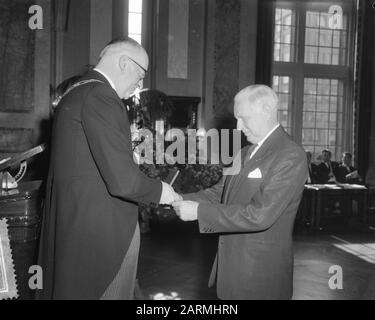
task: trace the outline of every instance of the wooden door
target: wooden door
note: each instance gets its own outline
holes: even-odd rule
[[[51,43],[50,12],[51,5],[49,0],[1,0],[0,5],[0,159],[31,149],[48,138],[47,122],[50,116],[50,67]],[[43,10],[43,30],[33,30],[29,28],[29,20],[31,16],[28,9],[35,4],[39,5]]]

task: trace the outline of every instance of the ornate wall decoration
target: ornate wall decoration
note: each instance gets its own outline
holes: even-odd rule
[[[215,26],[216,30],[215,45],[215,68],[214,91],[214,109],[215,117],[220,119],[225,118],[233,118],[232,114],[233,98],[238,91],[239,71],[240,28],[241,4],[240,0],[216,0]]]
[[[30,127],[34,112],[35,42],[35,30],[31,30],[28,23],[31,16],[28,11],[30,6],[36,4],[30,0],[2,0],[0,3],[0,153],[4,154],[24,151],[32,146],[32,140],[33,131]]]
[[[35,32],[29,29],[28,24],[30,16],[28,13],[29,7],[34,4],[31,0],[2,0],[0,3],[0,111],[15,112],[29,112],[33,107],[34,64],[35,40]]]

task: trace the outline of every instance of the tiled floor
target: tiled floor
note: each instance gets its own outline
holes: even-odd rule
[[[295,263],[294,274],[294,300],[313,299],[375,299],[375,230],[356,223],[338,227],[329,227],[318,233],[313,233],[298,229],[295,233],[294,240]],[[157,294],[163,294],[169,296],[174,292],[182,299],[203,300],[216,299],[215,290],[207,288],[207,283],[216,251],[217,235],[199,235],[196,223],[187,223],[178,222],[160,226],[153,226],[150,232],[142,235],[142,239],[138,273],[139,282],[145,298],[151,298]],[[329,270],[331,266],[341,266],[343,274],[343,288],[335,290],[329,288],[329,279],[338,272],[330,274]]]

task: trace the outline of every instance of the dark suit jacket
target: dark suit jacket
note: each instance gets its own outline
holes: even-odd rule
[[[198,218],[201,233],[220,233],[217,256],[211,274],[209,285],[213,285],[216,279],[218,297],[222,299],[291,299],[293,290],[293,267],[292,232],[296,214],[302,195],[303,187],[308,175],[306,154],[302,148],[291,140],[284,130],[280,127],[269,137],[250,161],[244,162],[249,156],[247,148],[242,149],[242,169],[238,175],[224,177],[217,185],[209,189],[193,194],[183,195],[184,199],[199,201]],[[252,178],[255,169],[260,169],[262,178]]]
[[[329,179],[330,170],[325,163],[321,162],[317,167],[316,183],[320,184],[324,184],[328,183]],[[335,175],[338,164],[337,162],[331,161],[332,173]]]
[[[318,168],[316,164],[312,163],[311,163],[309,168],[308,166],[308,172],[310,179],[311,182],[309,183],[313,184],[317,183]]]
[[[40,299],[99,299],[118,272],[134,233],[138,217],[137,202],[159,202],[162,188],[161,183],[145,176],[134,162],[132,154],[130,129],[126,110],[118,96],[104,77],[95,71],[90,71],[83,79],[96,79],[103,81],[83,85],[72,90],[67,96],[63,98],[56,111],[53,128],[50,169],[47,186],[45,213],[42,232],[39,262],[44,268],[44,290],[38,294]]]
[[[346,175],[355,171],[356,169],[352,166],[349,167],[349,172],[346,166],[342,164],[341,164],[336,168],[335,177],[336,175],[336,180],[341,183],[359,183],[360,181],[360,180],[356,178],[354,179],[346,179]]]

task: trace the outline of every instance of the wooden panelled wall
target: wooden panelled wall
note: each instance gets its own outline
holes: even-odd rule
[[[40,141],[45,122],[49,117],[50,35],[50,1],[46,0],[33,1],[29,0],[1,0],[0,5],[0,103],[0,159],[6,156],[26,150],[33,147]],[[36,4],[43,8],[43,30],[31,30],[28,24],[30,16],[29,7]]]

